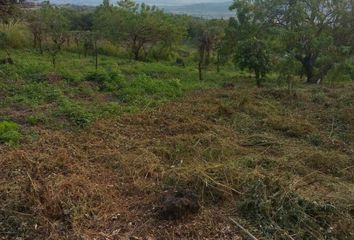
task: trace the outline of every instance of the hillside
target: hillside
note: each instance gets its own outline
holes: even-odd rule
[[[203,17],[210,18],[226,18],[234,16],[233,12],[229,11],[229,7],[232,2],[223,0],[219,1],[214,0],[206,1],[208,0],[196,1],[183,1],[155,1],[135,1],[138,2],[143,2],[150,5],[155,5],[163,9],[167,12],[177,14],[185,14],[193,16]],[[51,3],[60,5],[67,4],[82,6],[96,6],[101,4],[101,1],[93,0],[86,1],[74,0],[55,0]]]
[[[151,5],[162,6],[160,5],[174,6],[178,6],[194,4],[203,3],[222,3],[226,1],[224,0],[138,0],[134,2],[141,3],[145,3]],[[57,4],[66,4],[87,5],[92,5],[96,6],[102,3],[102,1],[100,0],[90,0],[86,1],[80,0],[53,0],[52,3]],[[113,5],[116,2],[112,2]]]
[[[180,87],[165,86],[158,79],[169,74],[187,76],[188,70],[166,65],[140,64],[133,66],[121,64],[123,73],[131,78],[138,72],[144,72],[152,77],[144,80],[134,80],[135,84],[122,87],[120,97],[131,100],[119,104],[110,91],[102,90],[93,82],[82,80],[73,85],[60,75],[54,76],[50,73],[39,80],[33,76],[24,82],[18,81],[12,82],[12,87],[2,88],[1,113],[22,124],[23,143],[16,148],[0,144],[0,197],[0,237],[7,239],[43,239],[49,236],[54,239],[234,239],[245,235],[230,219],[234,219],[258,237],[286,236],[287,232],[294,232],[293,239],[303,239],[307,236],[330,236],[336,239],[350,239],[353,227],[352,206],[354,199],[353,170],[353,113],[354,85],[346,85],[334,87],[324,86],[317,90],[308,86],[301,86],[290,95],[285,88],[274,88],[270,85],[264,89],[253,88],[253,80],[244,75],[224,75],[227,88],[215,85],[209,80],[202,86],[195,82],[182,81]],[[81,124],[97,110],[101,112],[91,124],[83,130],[68,130],[69,123]],[[183,89],[190,89],[178,98],[162,105],[158,100],[169,99]],[[87,65],[84,60],[76,60],[74,64]],[[39,61],[42,57],[31,54],[30,58]],[[113,63],[115,58],[109,58],[108,64]],[[1,80],[3,87],[7,81]],[[322,232],[322,228],[332,230]]]
[[[229,8],[231,4],[231,2],[222,2],[218,3],[204,3],[192,4],[180,6],[162,6],[163,9],[168,12],[179,14],[188,14],[188,15],[204,17],[211,18],[219,18],[223,17],[225,18],[234,16],[236,14],[233,12],[229,11]]]
[[[5,1],[0,7],[0,240],[240,240],[244,239],[295,240],[354,240],[354,31],[354,16],[351,2],[347,0],[289,1],[269,0],[265,1],[243,0],[234,3],[238,18],[228,18],[227,2],[198,3],[169,7],[171,14],[146,4],[138,5],[129,0],[122,0],[115,6],[106,1],[100,6],[54,5],[47,2],[38,5],[24,1]]]

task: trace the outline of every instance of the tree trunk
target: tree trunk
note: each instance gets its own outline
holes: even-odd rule
[[[327,74],[332,67],[334,65],[331,63],[327,63],[329,64],[324,65],[320,70],[318,74],[314,76],[313,77],[311,81],[311,82],[319,84],[323,81],[323,79]]]
[[[316,81],[314,81],[314,67],[316,59],[316,57],[311,55],[307,55],[302,61],[302,63],[307,79],[307,83],[316,83]]]
[[[98,66],[98,54],[97,43],[95,40],[94,44],[95,52],[95,68],[97,72]]]
[[[202,81],[204,80],[203,73],[202,64],[200,61],[198,65],[199,75],[199,80]]]
[[[36,49],[37,47],[37,41],[38,43],[37,38],[36,34],[33,34],[33,48]]]
[[[259,71],[257,70],[255,70],[256,80],[257,87],[261,87],[261,76]]]
[[[55,70],[56,68],[56,56],[54,55],[52,55],[52,63]]]
[[[38,39],[38,45],[40,54],[43,54],[42,40],[42,39],[40,36]]]

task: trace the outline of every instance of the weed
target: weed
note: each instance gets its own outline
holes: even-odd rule
[[[34,126],[39,124],[40,123],[45,123],[47,119],[46,118],[44,115],[40,114],[36,115],[31,115],[26,118],[26,122],[31,125]]]
[[[21,134],[20,134],[18,125],[16,123],[8,121],[3,121],[1,122],[0,123],[0,144],[3,143],[7,144],[12,145],[18,144],[21,138]]]
[[[307,139],[309,142],[310,143],[314,145],[315,146],[319,146],[324,143],[323,142],[321,135],[314,133],[313,134],[309,134],[307,137]]]
[[[74,102],[68,99],[64,99],[61,103],[60,107],[59,108],[59,113],[63,115],[69,119],[74,125],[78,127],[83,128],[89,125],[92,121],[94,117],[92,113],[85,111],[81,106]]]
[[[246,190],[238,206],[243,215],[249,219],[255,222],[261,227],[263,234],[273,239],[288,239],[290,235],[293,239],[321,239],[324,237],[338,237],[334,228],[336,227],[336,218],[340,217],[335,207],[331,203],[310,201],[294,193],[285,187],[278,181],[271,180],[270,178],[263,178],[250,181],[246,184]],[[349,237],[349,235],[343,235],[342,238]]]
[[[162,101],[173,98],[178,96],[182,93],[181,84],[178,79],[167,80],[163,80],[153,79],[145,75],[141,75],[134,80],[125,82],[122,89],[118,92],[118,96],[123,102],[136,104],[139,105],[146,105],[152,102],[157,100]]]

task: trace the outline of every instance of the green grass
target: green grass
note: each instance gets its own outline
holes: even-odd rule
[[[155,106],[181,96],[186,93],[198,89],[204,89],[217,86],[221,86],[224,82],[233,81],[239,74],[232,69],[228,69],[218,73],[211,67],[207,75],[207,80],[202,82],[198,80],[198,72],[196,66],[192,65],[185,67],[176,66],[173,62],[149,63],[132,61],[112,56],[99,55],[99,66],[96,71],[93,56],[82,57],[77,53],[63,51],[58,57],[56,69],[52,66],[49,55],[29,50],[16,50],[12,49],[11,54],[15,62],[15,65],[0,65],[0,81],[1,91],[0,106],[4,110],[0,110],[0,114],[16,122],[23,122],[24,118],[29,126],[44,125],[48,127],[60,128],[85,127],[98,118],[110,116],[118,116],[125,112],[130,112]],[[6,53],[0,51],[0,57]]]

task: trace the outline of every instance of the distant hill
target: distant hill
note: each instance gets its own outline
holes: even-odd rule
[[[186,14],[194,16],[198,16],[208,18],[227,18],[235,15],[233,12],[229,11],[229,7],[232,3],[232,1],[222,0],[178,0],[180,1],[172,0],[138,0],[135,2],[139,3],[143,2],[150,5],[155,5],[163,9],[167,12],[178,14]],[[101,4],[102,0],[51,0],[51,3],[61,5],[68,4],[77,5],[96,6]],[[115,0],[111,3],[116,3],[117,1]]]
[[[163,9],[167,12],[169,12],[179,14],[186,14],[196,16],[206,17],[208,18],[229,17],[234,16],[234,13],[229,10],[229,6],[233,3],[230,1],[228,2],[222,2],[218,3],[214,2],[206,3],[202,3],[192,4],[180,6],[162,6]]]
[[[226,1],[224,0],[136,0],[137,3],[141,3],[143,2],[150,5],[163,6],[180,6],[193,4],[204,3],[222,3]],[[93,6],[101,4],[103,0],[50,0],[51,3],[58,4],[65,4],[84,5],[93,5]],[[114,4],[118,1],[116,0],[111,0],[111,3]]]

